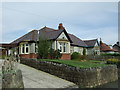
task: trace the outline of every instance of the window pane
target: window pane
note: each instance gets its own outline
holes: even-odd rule
[[[27,54],[28,52],[28,46],[30,45],[26,44],[26,50],[25,48],[26,52]]]
[[[28,47],[26,47],[26,53],[28,53]]]
[[[66,43],[64,43],[64,47],[63,52],[66,52]]]
[[[28,44],[25,45],[28,46]]]
[[[62,52],[62,46],[60,46],[60,52]]]

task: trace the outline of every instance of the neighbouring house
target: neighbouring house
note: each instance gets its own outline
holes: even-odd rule
[[[17,55],[19,54],[20,57],[27,58],[37,58],[37,44],[35,43],[38,43],[39,37],[43,37],[53,41],[52,46],[53,49],[55,50],[59,49],[61,54],[62,54],[61,59],[65,59],[67,60],[71,59],[71,54],[74,52],[79,52],[82,56],[83,54],[84,49],[86,51],[86,55],[100,55],[100,48],[98,42],[98,40],[97,39],[91,40],[86,40],[84,41],[72,34],[69,34],[63,26],[61,22],[58,27],[58,29],[54,29],[47,27],[46,26],[42,28],[39,30],[33,30],[19,38],[15,40],[9,44],[8,43],[8,47],[6,47],[3,45],[1,46],[7,48],[9,52],[10,55],[10,53],[14,54],[13,53]]]
[[[9,44],[3,43],[5,44],[0,44],[0,57],[1,55],[6,56],[10,55],[13,51],[12,49],[11,51],[12,48],[18,46],[15,44]]]
[[[113,45],[113,49],[117,50],[120,54],[120,43],[118,41],[117,43]]]
[[[118,50],[111,48],[110,47],[110,46],[105,43],[102,42],[102,40],[100,40],[100,51],[102,54],[107,53],[114,53],[118,52]]]
[[[98,39],[95,39],[91,40],[84,40],[85,44],[86,42],[87,48],[86,46],[87,50],[87,55],[100,55],[100,48],[99,44]]]

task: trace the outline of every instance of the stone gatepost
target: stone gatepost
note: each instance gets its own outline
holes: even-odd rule
[[[5,88],[24,88],[23,79],[22,78],[22,74],[21,69],[20,71],[17,67],[18,61],[17,63],[17,58],[12,56],[8,58],[5,58],[5,59],[2,66],[2,86],[3,90]]]

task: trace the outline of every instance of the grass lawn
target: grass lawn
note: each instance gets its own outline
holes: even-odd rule
[[[102,64],[100,63],[104,61],[97,61],[93,60],[95,61],[91,60],[89,61],[85,61],[71,60],[57,60],[43,59],[39,59],[37,60],[43,61],[47,61],[59,63],[64,64],[71,66],[83,68],[88,68],[92,67],[90,68],[95,67],[100,67],[107,66],[107,64]],[[97,63],[96,64],[96,62],[97,62]]]

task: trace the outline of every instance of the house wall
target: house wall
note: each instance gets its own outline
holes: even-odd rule
[[[87,55],[100,55],[100,48],[97,43],[96,43],[94,47],[91,47],[87,48]]]
[[[64,37],[65,40],[69,40],[68,39],[63,31],[60,36],[59,35],[58,39],[63,39]]]
[[[57,49],[61,50],[61,54],[66,54],[64,55],[65,57],[67,53],[68,54],[70,54],[70,43],[67,37],[63,31],[60,36],[59,36],[55,42],[57,42],[53,45],[55,45],[55,49]],[[65,53],[64,51],[64,47],[63,43],[65,43]],[[62,47],[62,50],[59,48]],[[61,43],[61,44],[60,45],[60,43]]]
[[[119,47],[115,45],[114,44],[113,49],[118,50],[119,54],[120,52],[120,47]]]
[[[19,53],[20,57],[25,58],[37,58],[37,55],[35,51],[35,43],[34,43],[23,42],[19,44]],[[26,50],[26,46],[24,46],[24,54],[22,51],[22,45],[25,44],[23,45],[28,44],[28,51],[27,54],[25,48]]]
[[[70,47],[71,55],[73,52],[77,52],[81,54],[82,56],[83,54],[83,47],[71,46]]]
[[[71,55],[69,53],[67,54],[64,53],[64,55],[63,53],[60,59],[63,60],[70,60],[71,59]]]

